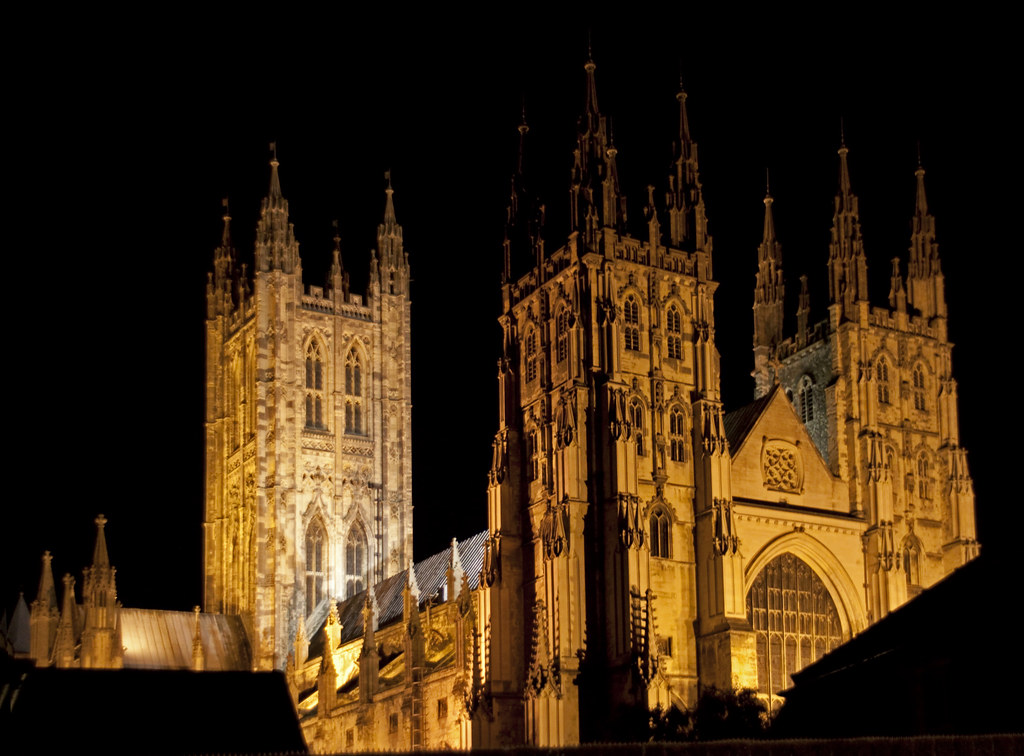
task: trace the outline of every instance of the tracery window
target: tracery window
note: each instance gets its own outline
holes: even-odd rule
[[[650,516],[650,548],[652,557],[671,558],[670,520],[668,513],[659,508],[653,511]]]
[[[355,595],[363,590],[366,571],[366,539],[362,529],[357,525],[350,530],[346,544],[346,598]]]
[[[800,380],[797,393],[799,402],[798,407],[802,421],[806,424],[812,421],[814,417],[813,390],[813,381],[810,376],[804,375]]]
[[[672,461],[679,462],[686,462],[686,430],[685,415],[681,408],[677,406],[670,409],[669,420],[670,454]]]
[[[530,480],[535,480],[538,478],[539,464],[539,451],[537,443],[537,432],[534,428],[527,432],[526,440],[527,444],[526,454],[528,462],[527,472]]]
[[[318,340],[312,339],[307,347],[305,359],[306,417],[306,428],[322,429],[326,428],[324,420],[324,363],[321,347]]]
[[[759,692],[772,694],[791,686],[789,676],[824,655],[842,642],[842,630],[836,605],[823,582],[803,560],[787,552],[770,561],[754,580],[747,595],[747,615],[755,633]]]
[[[556,356],[559,363],[563,362],[568,356],[569,332],[569,324],[570,316],[568,307],[564,307],[560,310],[556,320]]]
[[[310,615],[326,596],[326,579],[327,573],[326,556],[327,552],[325,535],[322,525],[318,520],[314,520],[307,529],[305,543],[306,573],[306,615]]]
[[[890,399],[889,372],[888,360],[883,356],[878,359],[876,366],[877,397],[880,404],[890,404]]]
[[[538,374],[537,357],[537,331],[531,328],[526,335],[525,354],[525,365],[526,381],[531,382],[535,380]]]
[[[354,346],[348,353],[345,363],[345,432],[349,434],[364,434],[362,411],[363,404],[362,377],[362,361],[359,353]]]
[[[922,365],[918,364],[913,367],[912,375],[913,395],[914,407],[918,410],[925,410],[925,384],[924,373]]]
[[[635,441],[637,454],[640,456],[645,456],[644,419],[643,407],[639,400],[633,400],[630,406],[630,418],[634,429],[632,429]]]
[[[682,359],[682,336],[681,317],[679,312],[675,305],[670,306],[666,315],[666,326],[668,353],[669,359]]]
[[[624,305],[624,323],[625,349],[633,351],[640,351],[640,325],[639,306],[634,296],[631,295],[626,298]]]

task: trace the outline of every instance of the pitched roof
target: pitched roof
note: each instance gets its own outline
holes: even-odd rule
[[[190,669],[192,662],[192,643],[195,624],[195,613],[188,612],[121,608],[120,617],[125,668],[142,669]],[[205,658],[205,668],[210,671],[252,670],[249,642],[240,617],[236,615],[208,614],[199,614],[200,630]]]
[[[725,415],[724,420],[725,431],[730,450],[734,455],[746,437],[753,428],[760,416],[772,401],[775,395],[782,387],[776,383],[767,394],[752,402]]]
[[[421,608],[431,599],[438,595],[446,585],[446,575],[452,552],[451,546],[414,564],[416,580],[420,590],[418,603]],[[407,581],[407,569],[380,582],[373,588],[379,627],[383,627],[401,619],[403,612],[403,591]],[[471,589],[477,588],[483,563],[484,546],[489,536],[486,530],[458,542],[459,556]],[[363,632],[362,609],[364,605],[366,592],[362,591],[338,603],[338,614],[342,624],[341,641],[343,643],[362,637]],[[323,647],[323,622],[310,636],[309,657],[321,656]]]

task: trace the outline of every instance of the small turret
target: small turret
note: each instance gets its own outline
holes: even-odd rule
[[[890,289],[888,296],[890,307],[898,312],[906,312],[907,299],[900,270],[900,262],[898,257],[893,257],[891,261],[892,267]]]
[[[391,174],[389,170],[384,175],[387,182],[385,207],[383,223],[379,225],[377,237],[376,275],[382,294],[409,295],[409,278],[408,255],[404,250],[402,226],[397,222],[393,198],[394,192],[391,183]],[[374,264],[371,259],[371,268]]]
[[[380,659],[375,638],[375,633],[377,618],[373,598],[373,588],[367,590],[363,611],[363,640],[358,663],[359,669],[359,699],[361,703],[371,702],[378,688],[379,664]]]
[[[115,668],[121,666],[122,652],[118,618],[120,606],[117,601],[116,584],[116,570],[110,564],[105,536],[106,519],[101,513],[95,520],[97,532],[92,565],[84,569],[83,597],[84,621],[81,655],[82,667]]]
[[[773,199],[766,188],[763,237],[758,249],[758,269],[755,282],[754,313],[755,397],[765,396],[777,379],[774,365],[775,351],[783,336],[784,283],[783,276],[781,246],[776,239],[772,209]]]
[[[676,97],[679,109],[679,128],[677,141],[674,146],[675,155],[669,177],[669,188],[666,198],[666,205],[668,209],[670,242],[673,246],[695,251],[711,252],[711,239],[707,232],[707,220],[699,175],[698,158],[698,146],[691,137],[686,104],[687,94],[680,80],[680,87]]]
[[[77,667],[79,664],[76,652],[77,640],[79,636],[80,626],[79,612],[74,590],[75,580],[69,573],[63,577],[64,591],[62,610],[55,641],[52,661],[59,668]]]

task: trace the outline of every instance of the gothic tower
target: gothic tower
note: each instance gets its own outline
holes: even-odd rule
[[[829,296],[828,319],[809,326],[807,279],[802,276],[796,335],[781,339],[781,267],[777,290],[773,270],[782,259],[771,251],[772,199],[766,199],[765,236],[759,251],[754,306],[755,396],[765,396],[776,382],[785,390],[823,459],[849,487],[850,511],[864,519],[867,530],[863,533],[865,602],[869,621],[875,621],[976,555],[973,489],[958,431],[956,386],[951,363],[952,344],[948,341],[944,289],[933,216],[928,213],[923,168],[918,165],[906,287],[898,258],[893,258],[888,307],[876,307],[868,301],[867,260],[861,235],[857,196],[853,194],[845,142],[839,148],[839,179],[828,259]]]
[[[668,220],[663,234],[652,186],[644,210],[646,240],[626,234],[626,202],[619,185],[616,150],[607,120],[598,107],[594,62],[588,59],[570,183],[571,228],[566,243],[548,256],[542,239],[544,207],[526,191],[521,169],[527,126],[520,126],[521,154],[509,204],[502,295],[503,352],[498,373],[500,414],[488,495],[490,539],[481,579],[483,676],[473,727],[474,743],[491,746],[523,742],[544,746],[606,738],[630,707],[694,702],[699,669],[709,683],[749,682],[750,671],[738,661],[753,654],[735,545],[729,538],[730,465],[719,392],[719,362],[715,342],[712,249],[697,162],[697,146],[689,132],[685,91],[678,92],[679,130],[662,217]],[[516,259],[530,261],[526,271],[512,270]]]
[[[325,621],[332,597],[346,597],[401,570],[412,556],[409,265],[388,179],[384,215],[370,263],[370,282],[365,296],[351,292],[336,236],[328,287],[303,285],[300,252],[282,192],[276,151],[271,164],[270,188],[257,225],[253,274],[240,264],[230,236],[230,217],[225,211],[222,243],[216,250],[207,288],[206,490],[204,571],[205,611],[241,614],[252,641],[254,664],[258,669],[283,668],[300,622],[312,632]]]

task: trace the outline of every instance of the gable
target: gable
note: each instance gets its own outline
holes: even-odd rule
[[[734,432],[730,434],[730,450],[732,458],[732,493],[734,500],[762,501],[844,512],[849,512],[849,495],[847,487],[831,473],[785,394],[776,386],[768,395],[727,416],[727,424],[732,426]]]

